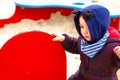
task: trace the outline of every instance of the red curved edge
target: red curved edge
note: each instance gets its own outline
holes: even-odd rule
[[[21,21],[21,19],[27,19],[38,20],[42,19],[46,20],[50,18],[51,14],[56,12],[59,11],[61,12],[61,15],[65,16],[69,16],[71,13],[73,9],[63,8],[24,8],[17,6],[16,5],[16,10],[14,14],[11,18],[7,19],[4,19],[0,20],[0,27],[4,27],[5,24],[14,23]]]
[[[44,32],[36,31],[30,31],[32,32],[27,32],[19,34],[15,36],[6,42],[0,51],[0,80],[66,80],[66,57],[65,52],[60,42],[53,42],[52,39],[54,37]]]

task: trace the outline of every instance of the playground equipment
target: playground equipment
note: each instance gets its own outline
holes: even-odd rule
[[[30,31],[32,32],[28,32],[22,33],[20,34],[15,36],[9,40],[5,43],[0,51],[0,80],[66,80],[67,76],[66,75],[66,58],[64,50],[62,46],[59,42],[53,42],[52,39],[54,37],[44,32],[34,31]]]
[[[119,30],[120,30],[120,10],[119,8],[115,8],[107,6],[104,3],[100,2],[94,2],[86,0],[82,1],[84,0],[48,0],[50,1],[42,0],[29,0],[31,1],[27,0],[14,0],[15,5],[16,3],[16,8],[15,12],[12,16],[7,19],[1,19],[0,22],[0,27],[4,27],[4,24],[14,23],[18,22],[22,19],[27,19],[25,18],[30,19],[36,20],[43,19],[49,19],[51,14],[57,12],[57,11],[61,12],[61,15],[67,16],[71,14],[71,12],[75,9],[81,9],[86,6],[93,4],[97,4],[102,5],[106,7],[110,10],[111,19],[111,23],[110,25],[114,27]]]

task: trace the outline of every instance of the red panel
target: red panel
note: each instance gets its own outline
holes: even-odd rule
[[[7,42],[2,48],[0,52],[0,80],[66,80],[66,58],[64,50],[62,46],[59,42],[53,42],[52,39],[53,38],[52,36],[48,34],[43,32],[33,31],[32,32],[28,32],[20,34],[7,41]]]
[[[73,9],[62,8],[61,13],[62,15],[67,16],[68,16],[72,13]]]
[[[120,17],[116,18],[111,18],[111,22],[110,26],[111,26],[117,29],[118,30],[120,30]]]
[[[0,27],[3,27],[5,23],[6,24],[19,22],[21,19],[33,19],[34,20],[45,19],[45,20],[50,18],[51,14],[52,13],[56,13],[54,12],[60,11],[62,15],[67,16],[71,14],[71,11],[74,9],[60,8],[24,8],[17,6],[16,5],[16,10],[14,15],[10,18],[8,19],[0,20]]]
[[[31,19],[35,20],[44,19],[49,19],[52,12],[51,12],[49,8],[25,8],[22,10],[22,14],[23,18]]]

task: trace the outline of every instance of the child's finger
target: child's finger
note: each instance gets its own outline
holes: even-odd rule
[[[115,54],[116,53],[119,51],[119,47],[115,47],[114,50]]]
[[[117,55],[120,60],[120,53],[115,54]]]
[[[56,37],[57,36],[59,35],[55,34],[51,34],[51,35]]]
[[[62,37],[56,37],[52,39],[54,40],[52,41],[59,41],[61,42],[65,39]]]
[[[51,40],[55,41],[59,41],[58,37],[56,37]]]
[[[120,47],[115,47],[114,50],[115,54],[119,57],[117,58],[120,58]]]
[[[58,41],[63,42],[65,38],[64,36],[61,36],[53,38],[53,41]]]

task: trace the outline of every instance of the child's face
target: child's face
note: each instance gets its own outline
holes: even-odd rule
[[[91,41],[91,38],[89,30],[87,25],[82,15],[79,17],[79,21],[80,25],[79,23],[80,29],[82,31],[80,31],[82,35],[87,41]]]

